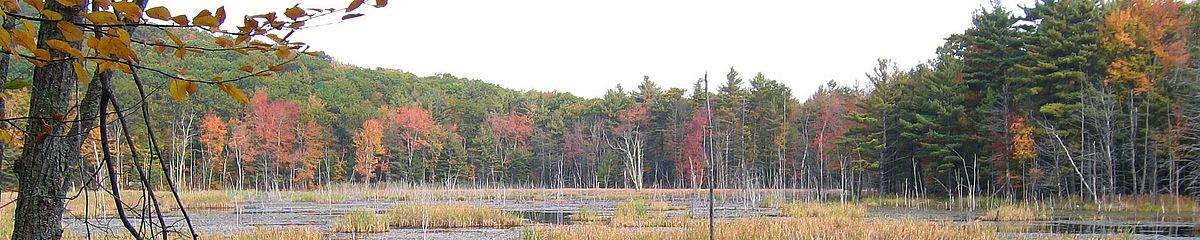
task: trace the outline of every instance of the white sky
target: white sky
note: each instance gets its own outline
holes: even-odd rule
[[[945,37],[968,28],[972,14],[990,3],[986,0],[853,0],[789,1],[738,0],[734,1],[695,0],[392,0],[386,8],[365,10],[367,15],[340,23],[304,30],[293,37],[335,57],[339,61],[360,66],[400,69],[422,75],[444,73],[496,83],[507,88],[564,91],[587,97],[598,97],[619,83],[630,90],[646,75],[661,86],[689,89],[694,81],[708,71],[710,82],[720,83],[732,65],[746,79],[758,72],[789,85],[801,100],[830,79],[849,85],[861,80],[879,58],[891,58],[906,68],[932,57]],[[199,9],[226,6],[231,24],[245,14],[282,10],[293,5],[295,0],[197,1],[150,1],[150,6],[167,5],[176,14],[194,15]],[[350,0],[326,0],[301,2],[301,7],[344,8]],[[1018,5],[1030,5],[1034,0],[1005,0],[1004,4],[1019,15]]]

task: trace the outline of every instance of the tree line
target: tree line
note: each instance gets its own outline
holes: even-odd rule
[[[710,168],[717,188],[805,188],[928,195],[1078,196],[1097,201],[1126,194],[1200,195],[1200,160],[1196,153],[1200,107],[1196,102],[1200,4],[1157,0],[1096,1],[1092,0],[1042,0],[1015,13],[998,5],[978,10],[969,29],[948,37],[934,58],[905,70],[885,59],[856,84],[827,83],[808,97],[795,96],[787,86],[760,73],[748,77],[731,68],[723,77],[700,78],[690,87],[662,87],[648,77],[631,89],[618,85],[599,98],[582,98],[569,93],[509,90],[490,83],[442,74],[424,77],[393,69],[367,69],[346,65],[327,55],[301,56],[279,68],[278,74],[249,78],[231,83],[241,89],[252,89],[244,106],[217,90],[193,90],[187,101],[177,101],[169,94],[153,94],[143,101],[163,138],[161,154],[140,146],[131,152],[122,138],[83,140],[81,175],[71,177],[73,185],[84,186],[101,177],[99,145],[109,144],[121,169],[116,177],[124,181],[137,181],[131,159],[137,150],[145,165],[160,156],[172,167],[148,173],[153,180],[168,176],[189,188],[307,189],[330,183],[407,183],[490,186],[674,188],[703,187]],[[205,76],[237,71],[241,65],[263,61],[271,56],[243,55],[232,52],[202,52],[179,59],[141,47],[145,64],[160,69],[189,68],[182,75]],[[170,30],[189,46],[214,46],[214,36],[200,31]],[[117,101],[136,102],[136,85],[114,84]],[[164,92],[173,90],[171,78],[145,75],[145,81]],[[144,126],[103,125],[111,132],[145,132]]]

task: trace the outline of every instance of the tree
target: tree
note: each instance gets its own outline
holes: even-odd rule
[[[225,121],[215,114],[210,113],[206,113],[201,121],[201,130],[200,143],[208,150],[209,174],[207,183],[220,186],[223,186],[228,178],[227,173],[227,161],[224,152],[228,137],[228,130]],[[216,182],[212,182],[213,173],[219,177]]]
[[[702,109],[697,109],[692,115],[690,120],[687,124],[685,136],[682,146],[682,151],[683,159],[678,165],[677,173],[681,179],[686,179],[693,188],[699,188],[706,174],[705,165],[708,159],[707,154],[704,148],[705,135],[708,125],[708,114],[706,110]]]
[[[379,155],[384,154],[386,150],[382,144],[383,130],[379,121],[374,119],[370,119],[363,122],[360,131],[354,134],[353,141],[355,148],[355,161],[354,172],[359,175],[364,182],[369,182],[376,174],[378,169],[381,167],[379,163]]]
[[[623,154],[624,163],[625,169],[624,174],[628,181],[632,183],[635,189],[642,189],[643,184],[644,164],[643,158],[644,154],[645,135],[643,133],[641,127],[647,123],[649,119],[649,111],[643,103],[634,103],[633,105],[619,113],[617,118],[619,123],[612,131],[617,139],[615,142],[610,140],[609,144],[611,148]]]
[[[412,167],[415,154],[414,152],[430,146],[430,133],[437,127],[437,123],[433,119],[430,112],[419,106],[411,106],[398,109],[392,120],[400,140],[404,143],[405,148],[408,158],[407,166]],[[404,172],[406,178],[411,177],[408,172]]]

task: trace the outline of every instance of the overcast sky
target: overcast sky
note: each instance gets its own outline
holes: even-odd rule
[[[969,27],[971,15],[990,3],[986,0],[830,0],[810,1],[612,0],[596,1],[550,0],[392,0],[386,8],[365,10],[366,16],[306,30],[293,37],[331,55],[342,62],[359,66],[399,69],[421,75],[444,73],[490,82],[514,89],[556,90],[594,98],[619,84],[632,89],[646,74],[661,86],[688,88],[707,71],[711,82],[720,83],[732,65],[747,79],[760,72],[791,87],[800,100],[831,79],[848,85],[863,80],[878,58],[893,59],[906,68],[930,58],[946,37]],[[177,15],[225,5],[231,16],[282,10],[294,4],[294,0],[217,1],[171,1],[151,1],[149,5],[168,5]],[[350,0],[302,1],[301,7],[344,8]],[[1017,5],[1030,5],[1033,0],[1006,0],[1003,4],[1018,13]]]

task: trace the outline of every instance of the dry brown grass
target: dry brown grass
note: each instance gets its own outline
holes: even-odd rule
[[[444,203],[442,204],[425,204],[396,206],[386,213],[389,225],[395,227],[407,228],[411,227],[440,228],[485,227],[498,228],[518,226],[522,224],[522,219],[515,215],[492,207],[455,203]]]
[[[901,239],[905,240],[920,239],[997,239],[996,231],[981,225],[963,225],[912,220],[868,220],[844,218],[753,218],[719,222],[716,227],[715,239]],[[693,222],[683,227],[671,228],[629,228],[599,225],[584,225],[528,228],[525,232],[524,239],[652,239],[705,239],[709,238],[707,225],[701,222]]]
[[[114,199],[110,193],[103,191],[85,191],[76,195],[72,192],[73,199],[66,200],[66,212],[69,217],[77,218],[86,217],[113,216],[117,215]],[[189,212],[202,211],[222,211],[234,208],[234,202],[228,193],[217,190],[205,190],[203,191],[183,191],[179,193],[182,202]],[[168,213],[178,212],[179,208],[173,195],[169,192],[155,192],[154,196],[158,199],[161,210]],[[121,193],[123,202],[129,206],[141,206],[148,196],[144,191],[130,190],[123,190]]]
[[[1031,208],[1023,206],[1010,205],[1008,206],[1003,206],[992,209],[985,212],[981,219],[987,221],[1031,221],[1048,219],[1048,215]]]
[[[808,203],[792,203],[783,205],[781,209],[784,216],[793,217],[814,217],[827,218],[831,217],[848,218],[863,218],[868,216],[868,211],[862,204],[836,204]]]
[[[261,239],[284,240],[318,240],[322,239],[322,234],[320,230],[315,228],[271,228],[262,227],[251,230],[239,231],[231,233],[211,234],[200,234],[202,239],[229,240],[257,240]],[[120,240],[133,240],[134,238],[127,234],[122,232],[113,232],[116,234],[110,234],[97,232],[90,236],[85,234],[71,231],[64,231],[62,239],[67,240],[84,240],[97,239]],[[170,235],[167,239],[178,240],[192,239],[181,235]]]
[[[354,211],[343,216],[333,225],[333,232],[363,233],[375,233],[388,231],[388,219],[386,215],[381,215],[371,211]]]

